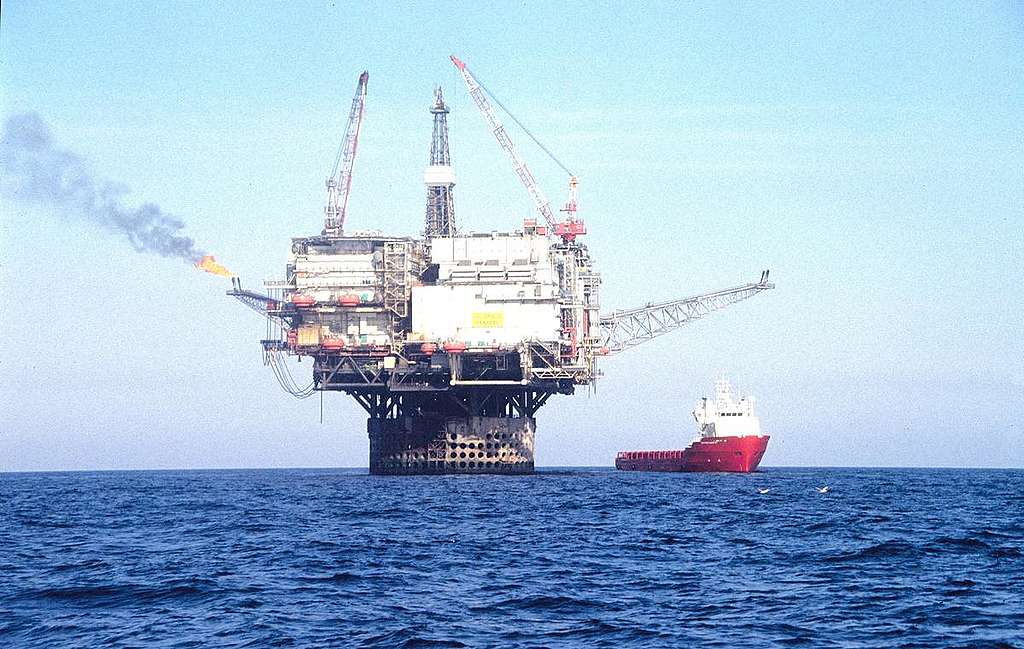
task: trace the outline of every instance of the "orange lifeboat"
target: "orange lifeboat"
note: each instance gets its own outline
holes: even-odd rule
[[[310,307],[316,305],[316,299],[310,295],[299,293],[291,295],[291,301],[295,306],[302,307]]]
[[[451,354],[464,352],[466,349],[466,344],[462,342],[458,341],[445,342],[442,349]]]
[[[427,355],[431,355],[437,351],[437,345],[434,343],[428,342],[421,345],[421,352]]]
[[[322,341],[321,345],[324,349],[331,350],[339,350],[345,348],[345,343],[344,339],[340,338],[326,338]]]
[[[338,297],[338,303],[342,306],[349,307],[358,306],[360,302],[359,296],[352,294],[346,294]]]

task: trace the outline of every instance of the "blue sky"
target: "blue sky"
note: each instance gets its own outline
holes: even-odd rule
[[[253,286],[282,275],[290,238],[321,228],[323,191],[359,72],[370,71],[368,105],[349,209],[349,226],[411,235],[420,229],[425,195],[420,176],[429,156],[431,88],[442,83],[450,103],[457,220],[471,230],[509,229],[531,214],[531,204],[446,57],[455,52],[581,179],[580,215],[589,223],[588,244],[602,271],[605,311],[754,281],[767,266],[779,288],[605,362],[597,389],[554,399],[539,413],[538,463],[549,465],[608,464],[619,449],[678,447],[693,434],[691,408],[721,372],[758,397],[763,427],[774,435],[766,465],[1023,466],[1024,312],[1024,7],[1019,3],[844,3],[578,5],[263,3],[50,3],[9,1],[0,15],[0,113],[36,112],[49,123],[57,143],[87,158],[95,175],[130,186],[127,205],[153,202],[186,221],[188,233]],[[276,466],[365,466],[367,445],[362,410],[340,394],[320,400],[295,401],[281,391],[259,357],[260,318],[224,296],[225,281],[199,274],[179,261],[134,253],[125,239],[70,216],[5,200],[0,206],[0,317],[6,338],[0,358],[0,470]],[[511,133],[553,202],[563,200],[565,175],[514,129]]]

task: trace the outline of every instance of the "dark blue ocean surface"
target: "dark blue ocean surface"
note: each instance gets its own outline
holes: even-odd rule
[[[752,475],[622,473],[609,470],[546,470],[535,476],[373,477],[357,471],[128,472],[0,475],[0,647],[464,646],[871,647],[1024,647],[1024,471],[813,469],[767,469]],[[833,491],[821,495],[814,487],[828,483]]]

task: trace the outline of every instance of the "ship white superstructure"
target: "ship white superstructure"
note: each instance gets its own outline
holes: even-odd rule
[[[735,394],[729,381],[724,378],[715,382],[715,399],[703,397],[692,413],[697,421],[699,437],[750,436],[762,435],[759,418],[754,413],[754,397]]]

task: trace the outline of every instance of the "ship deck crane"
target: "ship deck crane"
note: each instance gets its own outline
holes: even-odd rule
[[[484,88],[471,72],[463,61],[453,55],[449,57],[460,72],[471,96],[490,127],[492,133],[513,164],[514,169],[533,200],[536,208],[544,218],[548,226],[549,230],[567,242],[574,240],[576,236],[587,233],[583,221],[575,219],[578,179],[570,173],[570,197],[563,211],[567,213],[565,222],[556,222],[550,203],[538,185],[531,172],[515,147],[503,125],[491,106],[484,93]],[[542,144],[542,149],[564,169],[568,171]],[[531,138],[536,139],[527,131]]]
[[[351,183],[354,163],[364,110],[368,78],[368,71],[363,71],[359,78],[355,95],[352,102],[345,135],[340,145],[331,174],[326,181],[327,193],[327,203],[325,209],[325,220],[324,235],[339,236],[343,233],[344,224]]]

